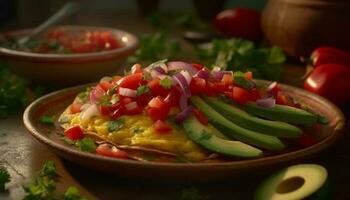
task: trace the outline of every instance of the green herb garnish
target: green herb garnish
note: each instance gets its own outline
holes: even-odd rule
[[[118,130],[123,127],[125,123],[125,119],[124,118],[120,118],[118,119],[113,121],[109,121],[107,125],[107,128],[109,132],[112,132]]]
[[[150,90],[150,88],[146,85],[142,85],[138,87],[137,90],[137,96],[141,96],[141,95],[149,92]]]
[[[54,125],[55,119],[54,121],[54,116],[43,115],[40,119],[39,121],[44,124],[49,125]]]
[[[113,94],[111,98],[110,102],[112,105],[118,103],[119,102],[119,98],[118,95],[114,94]]]
[[[0,169],[0,192],[4,192],[5,190],[5,184],[9,182],[10,180],[10,175],[6,168],[2,167]]]
[[[170,89],[172,86],[172,82],[169,78],[165,78],[161,80],[160,80],[159,84],[165,89]]]
[[[96,151],[96,147],[95,143],[92,139],[88,137],[84,137],[83,139],[76,141],[75,145],[82,151],[87,152],[94,152]]]
[[[254,87],[254,83],[253,85],[252,81],[246,79],[245,75],[244,73],[240,71],[236,71],[236,73],[235,71],[233,75],[234,79],[233,77],[235,84],[236,84],[244,88],[245,89],[250,90]]]
[[[70,186],[66,191],[62,199],[63,200],[86,200],[86,198],[82,197],[80,194],[78,189],[72,186]]]

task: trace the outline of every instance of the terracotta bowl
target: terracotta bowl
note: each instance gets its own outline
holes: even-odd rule
[[[287,164],[298,163],[312,156],[330,146],[342,135],[342,131],[344,124],[344,117],[341,111],[337,107],[327,100],[321,97],[298,88],[282,85],[282,88],[291,96],[303,102],[313,110],[327,117],[331,123],[324,125],[309,131],[319,142],[307,148],[290,151],[281,154],[247,160],[240,160],[217,163],[164,163],[142,162],[127,160],[122,160],[105,157],[90,153],[82,152],[74,147],[66,145],[61,139],[63,131],[57,124],[51,127],[40,124],[39,120],[42,115],[53,115],[57,118],[72,101],[76,94],[85,89],[88,85],[84,85],[58,91],[47,95],[35,101],[25,110],[23,118],[25,126],[33,137],[48,147],[62,157],[83,166],[106,173],[117,176],[138,179],[164,181],[178,181],[182,182],[193,181],[204,181],[229,179],[238,176],[245,176],[256,173],[268,172],[270,170],[286,166]],[[267,84],[267,81],[259,81]]]
[[[95,81],[104,76],[123,71],[126,58],[133,53],[134,53],[138,45],[138,39],[132,34],[122,30],[100,27],[78,26],[61,26],[57,28],[64,30],[73,30],[110,31],[114,36],[120,40],[124,47],[108,51],[88,53],[62,54],[49,54],[33,53],[8,49],[6,48],[0,47],[0,59],[5,60],[8,67],[18,75],[29,80],[43,84],[58,86],[62,86],[73,85]],[[1,34],[0,37],[2,37],[6,34],[11,34],[17,36],[30,32],[30,28],[26,30],[20,30]]]

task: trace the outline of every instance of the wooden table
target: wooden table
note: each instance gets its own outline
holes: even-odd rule
[[[7,119],[0,120],[0,164],[8,168],[11,174],[12,178],[10,185],[10,195],[16,199],[20,198],[20,190],[21,184],[27,182],[33,178],[41,168],[45,160],[55,160],[58,167],[58,172],[61,177],[58,187],[58,192],[62,193],[69,185],[73,185],[79,188],[82,194],[90,199],[150,199],[154,200],[159,199],[186,199],[186,195],[191,194],[197,194],[203,199],[251,199],[256,186],[266,175],[251,177],[244,176],[223,182],[214,182],[199,184],[184,183],[182,184],[141,182],[136,180],[125,180],[100,174],[59,158],[27,133],[22,123],[22,117],[20,113]],[[335,199],[345,200],[350,198],[349,187],[350,189],[350,134],[345,134],[343,138],[329,149],[323,152],[312,160],[306,161],[309,163],[317,163],[321,164],[327,168],[329,173]],[[138,20],[131,21],[124,16],[124,21],[120,19],[116,21],[106,19],[103,23],[92,16],[81,17],[77,20],[77,24],[100,25],[115,26],[123,29],[128,29],[132,32],[139,33],[140,29],[150,31],[151,29]],[[299,86],[303,82],[298,79],[303,73],[303,68],[290,65],[286,66],[284,82]],[[350,117],[350,106],[343,108],[347,116]],[[0,194],[0,199],[9,199],[9,194]],[[347,124],[346,133],[350,128],[350,124],[347,120]],[[196,195],[192,195],[192,199],[198,199]]]

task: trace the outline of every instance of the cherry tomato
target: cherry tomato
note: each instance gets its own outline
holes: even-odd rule
[[[165,122],[161,120],[157,120],[153,125],[153,127],[157,133],[166,133],[172,130],[172,128]]]
[[[205,79],[197,77],[193,77],[190,84],[190,88],[191,94],[197,94],[204,93],[206,90],[206,83]]]
[[[100,144],[96,149],[96,154],[104,156],[117,158],[122,159],[128,159],[128,155],[125,151],[121,150],[114,146],[109,144]]]
[[[118,81],[120,87],[122,87],[136,90],[142,83],[143,75],[142,73],[134,73],[136,74],[131,74],[126,76],[122,78]]]
[[[206,116],[199,110],[197,109],[193,109],[193,114],[194,112],[195,116],[198,120],[198,121],[204,125],[207,125],[208,124],[208,120]]]
[[[81,110],[82,104],[80,103],[74,103],[70,106],[70,110],[71,114],[79,113]]]
[[[232,93],[233,91],[232,98],[232,99],[239,103],[239,104],[243,104],[247,103],[250,99],[250,93],[246,90],[242,88],[238,87],[233,87]]]
[[[72,140],[78,140],[83,138],[84,136],[83,129],[78,125],[74,126],[73,126],[68,129],[64,131],[65,136]]]
[[[262,33],[260,25],[260,13],[255,10],[246,8],[236,8],[232,9],[225,10],[216,15],[214,22],[215,26],[224,33],[229,36],[243,38],[251,40],[256,41],[260,38]]]

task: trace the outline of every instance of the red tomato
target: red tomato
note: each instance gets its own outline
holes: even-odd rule
[[[174,87],[173,87],[169,93],[165,98],[164,101],[168,103],[170,107],[171,106],[177,106],[179,105],[179,101],[181,94],[180,89],[176,86]]]
[[[227,85],[232,85],[233,83],[233,78],[232,74],[224,74],[222,78],[222,82]]]
[[[250,92],[250,98],[248,98],[252,101],[256,101],[261,98],[261,96],[259,92],[256,88],[254,88],[248,92]]]
[[[71,127],[68,129],[64,131],[65,136],[72,140],[78,140],[83,138],[84,136],[84,134],[82,128],[78,125]]]
[[[96,149],[96,153],[99,155],[111,157],[122,159],[128,159],[128,154],[124,151],[119,149],[112,145],[108,144],[100,144]]]
[[[192,67],[196,68],[197,70],[201,70],[205,67],[201,64],[195,63],[190,64],[192,65]]]
[[[82,104],[80,103],[74,103],[70,106],[70,110],[71,114],[73,114],[77,113],[81,111]]]
[[[146,93],[144,94],[143,94],[137,97],[137,100],[136,100],[138,104],[139,105],[143,107],[147,106],[150,100],[153,98],[151,94],[147,93]]]
[[[134,73],[136,74],[131,74],[126,76],[122,78],[118,81],[120,87],[122,87],[136,90],[142,83],[143,79],[143,74],[141,73]]]
[[[102,81],[104,82],[100,82],[98,85],[106,92],[111,88],[113,87],[113,84],[107,81]]]
[[[124,97],[120,98],[120,103],[125,106],[125,105],[134,101],[132,98],[128,97]]]
[[[70,47],[71,51],[73,51],[75,53],[85,53],[90,52],[92,51],[91,44],[85,42],[77,41],[71,41],[71,45]]]
[[[140,64],[134,64],[131,69],[131,73],[133,74],[138,73],[142,73],[143,72]]]
[[[246,79],[251,81],[253,78],[253,73],[250,71],[249,71],[245,73],[245,77]]]
[[[256,41],[260,39],[262,31],[260,25],[260,13],[252,9],[244,8],[236,8],[232,9],[225,10],[216,15],[214,22],[215,26],[224,33],[229,36],[234,37],[238,37]]]
[[[162,96],[166,96],[170,91],[170,89],[166,89],[162,86],[160,84],[160,79],[156,78],[157,79],[154,79],[148,82],[148,84],[147,84],[150,89],[153,96],[158,96],[158,95]]]
[[[142,112],[142,108],[137,104],[138,103],[134,101],[132,102],[131,102],[127,104],[123,107],[125,107],[125,114],[128,115],[134,115],[141,114]],[[130,109],[130,108],[127,107],[131,105],[131,104],[133,105],[137,105],[136,106]]]
[[[209,83],[209,87],[211,91],[212,90],[216,93],[222,93],[228,90],[229,89],[229,85],[228,85],[225,83],[220,81],[218,82],[211,82],[213,83],[207,82]]]
[[[303,133],[299,138],[297,142],[297,145],[303,148],[305,148],[313,145],[317,143],[315,139],[310,135],[305,133]]]
[[[161,120],[157,120],[153,125],[153,127],[157,133],[166,133],[170,131],[171,131],[172,128],[165,122]]]
[[[214,89],[214,84],[212,82],[208,81],[207,80],[206,90],[206,92],[205,90],[206,95],[211,96],[215,96],[216,92]]]
[[[115,120],[116,119],[117,119],[123,115],[126,113],[124,112],[126,112],[124,107],[122,106],[118,106],[120,107],[116,107],[114,110],[110,110],[110,114],[111,118]]]
[[[208,120],[206,116],[199,110],[197,109],[193,109],[193,114],[194,112],[195,116],[198,120],[199,121],[204,125],[207,125],[208,124]]]
[[[197,94],[204,93],[206,90],[206,83],[205,79],[197,77],[193,77],[190,84],[190,88],[191,94]]]
[[[290,104],[288,98],[280,92],[278,92],[276,98],[276,103],[282,105],[288,105]]]
[[[238,87],[233,87],[232,93],[233,91],[232,98],[232,99],[239,103],[239,104],[243,104],[247,103],[250,99],[250,93],[246,90],[242,88]]]
[[[148,107],[147,109],[146,107],[146,112],[152,120],[156,121],[157,120],[164,120],[167,116],[170,110],[170,105],[166,102],[160,97],[158,96],[159,97],[155,97],[149,102]]]

